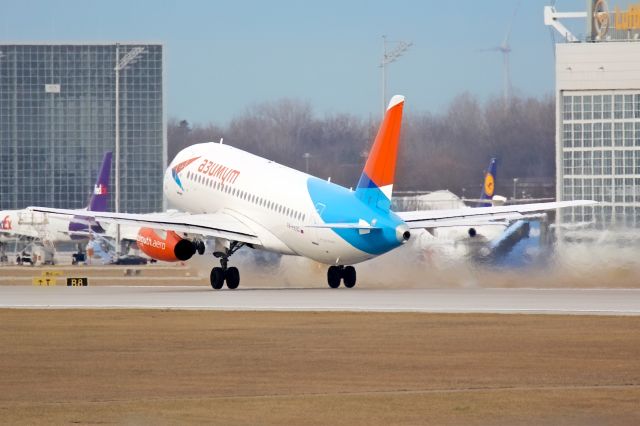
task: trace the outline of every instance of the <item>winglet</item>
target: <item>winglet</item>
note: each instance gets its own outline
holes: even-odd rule
[[[369,204],[389,209],[394,180],[403,110],[405,98],[400,95],[394,95],[390,101],[361,176],[356,189],[356,196]]]

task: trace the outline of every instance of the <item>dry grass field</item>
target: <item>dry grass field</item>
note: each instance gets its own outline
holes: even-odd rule
[[[587,316],[390,314],[370,313],[281,313],[186,311],[64,310],[0,310],[0,423],[14,424],[107,423],[146,424],[204,423],[215,424],[364,424],[546,424],[559,425],[640,424],[640,317]]]

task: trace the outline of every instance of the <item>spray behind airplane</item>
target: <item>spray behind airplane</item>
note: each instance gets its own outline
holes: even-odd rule
[[[166,198],[183,212],[147,214],[106,213],[36,207],[31,210],[68,216],[85,215],[98,221],[135,225],[153,232],[147,243],[138,240],[140,248],[146,252],[152,248],[171,258],[190,257],[204,249],[203,238],[214,237],[215,243],[212,254],[221,264],[211,269],[210,282],[213,289],[221,289],[225,283],[232,290],[240,284],[240,271],[228,263],[236,251],[243,247],[305,257],[328,265],[327,282],[330,287],[353,287],[356,283],[355,264],[384,254],[406,243],[411,237],[411,230],[451,225],[473,226],[494,221],[516,220],[529,213],[572,206],[593,205],[593,201],[577,201],[405,212],[394,212],[390,209],[404,103],[404,96],[394,96],[390,102],[355,191],[343,187],[221,143],[204,143],[191,146],[178,153],[165,173],[163,186]],[[189,249],[184,254],[181,247]]]

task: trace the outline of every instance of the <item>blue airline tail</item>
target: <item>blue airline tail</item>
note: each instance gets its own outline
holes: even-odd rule
[[[495,157],[491,159],[490,164],[488,168],[485,173],[484,181],[481,195],[479,200],[492,200],[495,192],[495,182],[497,174],[497,160]],[[489,207],[493,205],[491,202],[485,202],[478,205],[480,207]]]

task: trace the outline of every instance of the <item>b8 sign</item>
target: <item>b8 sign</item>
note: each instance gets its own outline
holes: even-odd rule
[[[84,278],[66,278],[67,286],[88,286],[88,278],[82,277]]]

